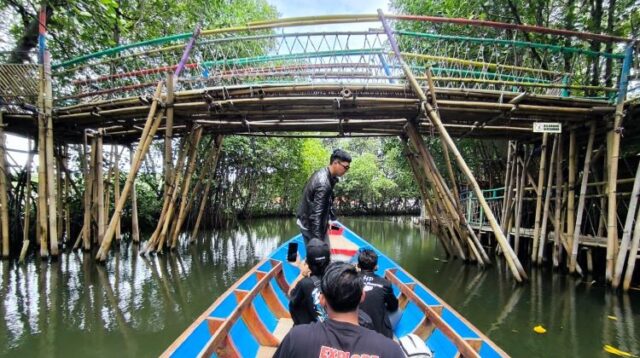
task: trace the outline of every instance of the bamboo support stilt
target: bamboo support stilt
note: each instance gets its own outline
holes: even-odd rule
[[[38,213],[38,220],[37,218],[40,247],[40,255],[43,259],[49,256],[48,241],[48,219],[47,196],[47,189],[46,150],[45,146],[46,140],[46,120],[44,98],[41,98],[42,103],[42,107],[38,117],[38,203],[37,211]],[[44,97],[45,89],[44,80],[41,80],[41,96]],[[44,70],[41,66],[41,78],[44,79]]]
[[[627,216],[625,221],[623,234],[615,265],[615,269],[612,281],[612,286],[614,289],[618,288],[621,278],[629,246],[632,227],[633,226],[634,218],[640,193],[640,165],[638,165],[628,208]],[[640,226],[640,222],[636,222],[636,226]]]
[[[522,218],[522,208],[523,204],[524,188],[526,183],[527,173],[527,167],[531,157],[531,152],[527,156],[525,152],[526,159],[522,166],[520,181],[518,187],[516,205],[515,227],[514,248],[516,255],[518,254],[520,245],[520,230]],[[526,146],[525,149],[526,152]]]
[[[545,168],[547,156],[548,137],[548,133],[544,133],[543,136],[541,152],[540,164],[538,176],[536,199],[536,204],[533,235],[532,242],[532,247],[531,258],[533,263],[538,263],[538,246],[540,234],[542,210],[542,203],[544,184]]]
[[[594,142],[595,140],[596,124],[593,120],[590,124],[590,130],[585,156],[580,190],[577,211],[577,215],[573,232],[573,236],[570,256],[569,269],[570,273],[574,273],[576,269],[578,248],[579,246],[579,236],[581,232],[582,221],[584,216],[585,200],[589,175]]]
[[[65,194],[63,188],[63,180],[62,176],[63,172],[62,167],[62,148],[58,147],[56,151],[55,159],[58,170],[56,172],[56,199],[57,203],[56,204],[58,209],[56,217],[57,220],[56,223],[58,230],[58,234],[57,238],[59,243],[63,243],[64,237],[64,213],[63,198]]]
[[[202,134],[202,127],[197,127],[192,132],[191,139],[189,142],[189,148],[187,156],[190,159],[186,166],[186,171],[184,174],[176,170],[174,183],[181,183],[180,199],[184,199],[185,192],[184,189],[190,180],[191,172],[193,169],[193,165],[195,162],[195,153]],[[179,193],[177,185],[173,191],[165,216],[161,232],[160,233],[158,241],[158,251],[162,251],[168,235],[170,226],[172,223],[172,218],[175,212],[175,208]],[[168,247],[171,243],[167,243]]]
[[[617,199],[616,195],[618,166],[620,145],[620,137],[622,117],[622,113],[618,114],[617,110],[614,122],[614,127],[607,139],[611,142],[609,147],[610,151],[608,157],[608,175],[607,179],[608,183],[607,191],[608,195],[607,210],[607,241],[606,264],[606,280],[611,283],[614,266],[614,259],[617,255],[618,234],[617,215]]]
[[[131,196],[131,201],[132,223],[132,231],[131,235],[134,243],[138,243],[140,241],[139,232],[138,214],[137,201],[136,187],[135,180],[135,176],[132,181]],[[134,167],[134,160],[133,162],[134,156],[132,147],[130,144],[129,148],[130,160],[130,171],[132,171]]]
[[[503,203],[500,223],[502,232],[505,233],[507,224],[507,213],[509,209],[510,204],[511,186],[512,175],[512,171],[514,171],[513,160],[514,155],[513,151],[513,141],[509,140],[508,143],[507,160],[505,174],[505,181]]]
[[[456,235],[461,231],[454,226],[459,226],[458,214],[455,208],[455,205],[451,199],[450,195],[446,195],[446,191],[440,177],[435,174],[436,169],[431,166],[432,162],[432,158],[414,124],[410,122],[407,125],[407,132],[412,144],[417,151],[421,160],[417,163],[423,170],[426,177],[432,185],[439,199],[436,204],[441,204],[446,210],[449,220],[445,219],[453,242],[458,251],[458,256],[464,260],[467,259],[461,244],[457,238],[463,239],[463,235]]]
[[[566,228],[566,236],[568,245],[572,251],[573,234],[575,227],[575,185],[577,164],[576,137],[576,133],[575,129],[570,130],[569,143],[568,182]],[[571,251],[566,253],[570,258]]]
[[[8,258],[10,253],[9,228],[9,214],[7,190],[7,172],[5,164],[6,164],[5,147],[5,139],[3,118],[3,114],[0,110],[0,222],[2,238],[2,258]]]
[[[56,190],[54,162],[53,147],[53,120],[50,111],[46,118],[46,142],[45,146],[46,162],[46,177],[47,189],[48,211],[50,245],[50,254],[53,256],[58,256],[58,237],[57,218],[58,210],[56,196]],[[51,102],[52,98],[50,97],[51,91],[51,83],[48,79],[47,84],[48,101]],[[53,104],[50,103],[48,105],[50,109]]]
[[[563,154],[563,139],[561,134],[556,135],[558,139],[556,159],[556,169],[555,174],[556,176],[554,214],[554,225],[556,234],[554,237],[554,248],[552,258],[554,267],[559,267],[559,256],[561,252],[561,243],[562,239],[561,220],[562,199],[563,183],[563,172],[562,168]]]
[[[165,183],[164,192],[168,193],[172,181],[173,169],[172,143],[173,135],[174,109],[174,74],[170,73],[167,77],[166,87],[167,89],[165,130],[164,145],[164,169]]]
[[[186,216],[186,210],[188,201],[189,191],[193,173],[195,167],[197,156],[197,151],[202,135],[203,127],[198,127],[196,130],[196,138],[192,146],[192,150],[190,154],[190,160],[187,166],[187,169],[181,185],[180,204],[177,214],[173,231],[169,232],[171,234],[168,238],[167,245],[171,247],[172,249],[176,247],[180,229],[183,222]]]
[[[92,166],[95,163],[93,159],[95,155],[95,138],[91,138],[91,149],[90,153],[87,141],[87,135],[85,132],[83,147],[84,149],[82,159],[83,169],[85,173],[84,214],[82,232],[82,236],[83,250],[88,252],[91,248],[91,222],[92,200],[94,188],[94,170]],[[90,159],[87,158],[88,155]]]
[[[141,164],[141,160],[145,155],[158,128],[161,120],[161,116],[155,117],[161,91],[164,83],[160,81],[157,86],[141,138],[140,144],[135,153],[133,162],[134,164],[132,169],[129,173],[119,200],[116,204],[113,216],[110,221],[108,228],[104,235],[104,239],[96,257],[100,261],[106,260],[107,255],[115,230],[115,226],[121,215],[125,203],[131,190],[132,184]]]
[[[545,197],[543,212],[543,217],[540,228],[540,234],[538,246],[537,258],[536,263],[541,264],[543,259],[545,242],[546,242],[547,230],[547,224],[549,213],[549,209],[551,197],[552,185],[554,170],[554,165],[556,158],[557,154],[558,140],[557,134],[554,139],[550,158],[549,162],[549,166],[546,192]]]
[[[635,265],[638,259],[637,254],[640,244],[640,210],[638,210],[635,222],[636,222],[633,234],[633,237],[630,250],[628,257],[627,267],[623,284],[623,290],[628,291],[630,287],[633,274],[635,269]]]
[[[33,151],[31,143],[31,139],[28,139],[28,155],[27,162],[25,166],[26,174],[26,184],[24,200],[25,200],[24,207],[23,235],[23,243],[18,262],[20,263],[24,262],[30,243],[29,237],[30,231],[31,198],[31,173],[33,158]]]
[[[120,197],[120,177],[119,162],[121,153],[120,153],[115,145],[115,154],[113,168],[114,168],[113,173],[114,173],[113,178],[114,204],[118,202]],[[115,237],[116,241],[120,241],[122,236],[121,233],[121,224],[119,218],[116,225],[115,233]]]
[[[103,142],[102,131],[100,130],[95,134],[96,144],[95,167],[94,165],[96,187],[97,207],[97,242],[101,245],[104,237],[105,227],[105,201],[104,188],[103,165]]]
[[[382,11],[378,9],[378,14],[388,38],[391,43],[395,55],[399,62],[406,77],[409,81],[413,90],[421,101],[421,108],[436,127],[441,137],[450,149],[460,168],[477,197],[493,230],[497,240],[505,253],[506,260],[516,281],[520,282],[527,279],[527,275],[518,259],[500,230],[499,225],[478,184],[471,170],[462,157],[457,147],[448,133],[439,116],[428,102],[426,95],[403,59],[391,29],[385,19]]]
[[[149,252],[158,250],[159,244],[159,238],[163,229],[164,223],[174,191],[178,189],[178,181],[179,179],[177,174],[182,172],[182,171],[186,157],[187,149],[191,135],[184,136],[179,147],[178,159],[176,163],[174,172],[176,174],[172,179],[172,181],[168,191],[163,194],[163,205],[159,219],[156,228],[141,253],[144,254]]]

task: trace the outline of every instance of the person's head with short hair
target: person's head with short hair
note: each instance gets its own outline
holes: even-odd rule
[[[316,238],[312,238],[309,242],[306,247],[307,254],[306,258],[306,262],[310,270],[312,275],[318,276],[322,276],[330,262],[330,250],[328,244]]]
[[[374,250],[368,248],[360,250],[358,257],[358,266],[361,270],[366,271],[373,271],[377,269],[378,256]]]
[[[352,159],[350,155],[345,151],[341,149],[335,149],[332,153],[330,159],[330,164],[329,166],[332,176],[336,176],[341,177],[349,170]]]
[[[321,300],[325,302],[328,307],[327,310],[331,317],[331,312],[345,313],[350,312],[355,312],[364,298],[363,290],[364,285],[362,280],[354,266],[344,262],[332,262],[326,269],[321,282],[322,298]]]

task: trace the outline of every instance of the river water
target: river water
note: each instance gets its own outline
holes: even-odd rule
[[[135,246],[122,245],[104,266],[96,265],[91,256],[80,252],[62,255],[56,262],[33,261],[19,266],[13,261],[0,261],[0,356],[43,357],[92,356],[96,357],[157,356],[229,286],[275,248],[298,232],[293,219],[267,219],[248,222],[235,229],[203,234],[197,244],[182,247],[177,254],[140,257]],[[636,356],[640,355],[640,295],[637,291],[627,295],[611,293],[601,282],[574,278],[542,269],[530,271],[530,283],[515,285],[501,259],[487,271],[455,260],[445,260],[436,239],[427,232],[396,218],[343,218],[343,222],[406,269],[514,357],[607,357],[603,347],[607,344]],[[538,335],[532,329],[540,324],[548,331]]]

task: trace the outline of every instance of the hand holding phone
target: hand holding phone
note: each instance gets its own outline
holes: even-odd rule
[[[291,242],[288,244],[287,261],[290,262],[295,262],[297,258],[298,244],[297,242]]]

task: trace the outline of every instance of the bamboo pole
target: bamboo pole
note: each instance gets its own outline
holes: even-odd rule
[[[95,163],[94,159],[95,155],[96,144],[95,137],[92,138],[91,143],[91,152],[88,151],[87,136],[85,132],[83,145],[84,151],[82,161],[85,173],[84,211],[82,234],[83,240],[83,250],[88,252],[91,248],[91,211],[92,207],[91,203],[94,189],[94,175],[95,171],[93,167]],[[87,158],[88,154],[90,157],[89,161]]]
[[[540,163],[538,178],[536,200],[536,205],[532,246],[531,258],[533,263],[537,263],[538,255],[537,256],[541,224],[542,204],[546,159],[547,155],[548,137],[548,133],[544,133],[542,143]]]
[[[47,181],[46,158],[46,150],[45,146],[46,140],[46,107],[44,98],[45,96],[45,88],[44,79],[45,75],[44,66],[41,66],[40,97],[40,101],[41,105],[40,112],[38,116],[38,200],[38,226],[40,245],[40,255],[43,259],[49,256],[48,241],[48,219],[47,196]]]
[[[186,211],[190,186],[194,169],[196,163],[198,146],[202,137],[203,127],[199,126],[196,130],[196,138],[194,141],[190,155],[190,159],[181,187],[182,191],[180,195],[180,204],[176,218],[175,225],[171,234],[168,238],[169,238],[171,242],[167,242],[168,247],[170,245],[172,249],[176,247],[178,238],[182,223],[183,223],[186,216]]]
[[[96,150],[94,171],[95,171],[96,190],[95,190],[98,202],[97,203],[97,241],[100,246],[104,238],[105,226],[105,199],[104,188],[103,165],[103,143],[102,130],[98,130],[95,136],[96,142]]]
[[[637,253],[639,248],[640,242],[640,209],[638,211],[635,222],[636,222],[631,246],[627,264],[627,267],[623,284],[624,292],[629,290],[635,267],[637,260]]]
[[[164,225],[165,218],[167,214],[170,202],[174,191],[178,189],[178,173],[181,173],[184,165],[187,151],[186,149],[189,143],[191,135],[183,137],[183,138],[179,146],[178,158],[176,163],[174,173],[177,173],[172,179],[171,185],[169,187],[169,191],[164,193],[163,198],[163,205],[159,219],[157,223],[156,228],[141,253],[144,254],[151,251],[155,251],[158,247],[160,234]]]
[[[527,167],[531,157],[531,152],[527,155],[525,152],[526,159],[522,166],[520,181],[518,185],[516,205],[515,228],[514,246],[514,250],[517,256],[519,251],[520,235],[520,231],[522,216],[522,208],[523,204],[524,188],[526,183],[527,173]],[[525,151],[526,153],[526,147],[524,147]]]
[[[56,217],[57,220],[56,223],[58,229],[58,233],[57,237],[59,242],[63,243],[64,237],[64,224],[63,226],[64,215],[63,196],[65,195],[63,189],[63,180],[62,176],[63,172],[62,167],[62,150],[60,146],[57,146],[55,153],[55,159],[56,165],[58,169],[55,174],[56,174],[56,205],[58,209]]]
[[[640,193],[640,166],[639,164],[637,169],[634,183],[629,203],[626,220],[625,221],[623,234],[615,265],[615,269],[612,282],[612,286],[614,289],[618,288],[621,278],[629,246],[632,226],[635,213],[637,209],[637,205]],[[636,226],[640,224],[640,222],[636,222]]]
[[[554,248],[552,257],[553,259],[553,266],[558,268],[559,262],[559,256],[561,252],[561,243],[562,239],[561,220],[562,199],[563,183],[563,172],[562,168],[563,154],[563,138],[561,134],[556,135],[558,139],[556,159],[556,188],[555,193],[554,216],[554,225],[556,234],[554,237]]]
[[[206,206],[208,194],[209,194],[211,183],[211,178],[206,178],[206,182],[204,192],[202,196],[196,220],[192,232],[189,242],[194,242],[197,236],[200,223]],[[214,139],[214,152],[213,154],[214,158],[208,168],[206,172],[212,173],[215,177],[216,168],[222,151],[223,135],[217,135]],[[194,191],[194,195],[191,202],[194,202],[197,191]]]
[[[53,138],[53,119],[51,114],[52,102],[52,96],[50,72],[46,70],[46,82],[45,80],[46,91],[45,102],[48,109],[45,115],[46,121],[46,139],[45,144],[46,166],[46,175],[48,210],[49,234],[51,247],[50,252],[53,257],[58,255],[57,215],[58,211],[56,197],[56,190],[53,148],[54,147]]]
[[[30,218],[31,206],[30,208],[31,200],[30,201],[31,194],[31,168],[33,160],[33,151],[31,143],[31,139],[28,139],[28,155],[27,162],[25,166],[26,174],[26,186],[24,210],[23,233],[23,243],[18,262],[20,263],[24,262],[30,243],[29,237],[30,229]]]
[[[403,60],[391,29],[387,23],[381,10],[378,10],[379,17],[383,25],[388,38],[392,45],[393,50],[412,88],[421,101],[421,107],[429,117],[438,130],[441,137],[446,143],[453,154],[461,170],[465,176],[476,195],[494,232],[497,240],[505,253],[505,257],[512,273],[516,281],[520,282],[527,279],[525,271],[501,231],[499,225],[478,184],[475,177],[463,158],[439,117],[428,102],[425,94],[413,75],[410,69]]]
[[[634,47],[634,43],[629,43],[626,49],[618,85],[619,85],[617,103],[615,111],[613,127],[609,134],[612,142],[609,166],[609,172],[608,181],[610,182],[608,188],[607,249],[607,256],[606,277],[607,281],[611,281],[614,268],[614,257],[617,256],[618,242],[617,207],[616,194],[617,188],[618,168],[621,134],[623,129],[622,124],[624,117],[624,108],[627,90],[628,78],[631,69]]]
[[[65,173],[63,188],[65,194],[64,201],[64,211],[65,233],[65,241],[67,242],[70,240],[71,230],[70,198],[69,192],[70,182],[70,174],[67,170]],[[68,168],[68,158],[69,154],[68,145],[64,144],[64,150],[62,164],[62,168]],[[76,195],[78,194],[76,191]]]
[[[459,220],[455,205],[449,196],[445,194],[444,184],[435,173],[437,169],[432,167],[432,158],[414,123],[410,122],[407,125],[407,131],[412,143],[422,160],[418,160],[418,165],[422,168],[426,177],[431,183],[439,199],[436,204],[441,204],[445,209],[447,216],[450,220],[445,219],[448,224],[447,227],[449,229],[451,238],[458,251],[458,256],[464,260],[467,259],[461,244],[456,233],[461,233],[459,226]],[[459,235],[461,240],[464,235]]]
[[[165,185],[164,192],[169,193],[169,187],[171,184],[173,159],[172,154],[172,146],[174,114],[174,77],[173,73],[169,73],[167,77],[166,88],[167,86],[166,111],[164,147],[164,165]]]
[[[502,209],[501,218],[500,222],[503,233],[506,232],[507,218],[507,214],[510,203],[511,187],[511,183],[513,167],[513,141],[509,140],[508,143],[507,160],[505,173],[504,190],[504,195]]]
[[[202,126],[193,129],[189,144],[189,148],[187,156],[189,160],[186,167],[186,173],[178,172],[176,169],[175,176],[175,184],[181,183],[180,199],[184,199],[185,192],[184,189],[186,185],[189,181],[193,163],[195,163],[195,153],[202,134]],[[175,207],[179,193],[177,185],[172,193],[162,227],[158,240],[158,251],[162,251],[164,244],[167,239],[167,235],[169,231],[170,224],[172,224],[172,218],[175,211]]]
[[[558,138],[557,134],[554,139],[549,163],[549,167],[546,192],[543,211],[543,218],[541,223],[540,232],[540,236],[538,246],[537,258],[536,263],[541,264],[543,259],[545,242],[546,242],[547,230],[547,223],[549,214],[549,210],[551,195],[551,184],[553,180],[554,168],[554,164],[557,156]]]
[[[133,181],[139,169],[142,159],[146,153],[160,124],[161,119],[161,115],[154,119],[160,98],[161,91],[164,83],[160,81],[157,86],[149,113],[141,137],[141,141],[134,156],[134,164],[132,169],[129,173],[119,200],[116,204],[113,216],[110,221],[108,228],[104,236],[104,240],[99,249],[96,259],[100,261],[106,260],[107,255],[114,233],[116,223],[119,221],[124,205],[131,190]]]
[[[114,203],[118,203],[120,196],[120,177],[119,162],[121,153],[118,150],[117,146],[114,145],[115,151],[115,156],[114,160],[115,160],[113,168],[114,168],[113,184],[114,196]],[[121,241],[121,224],[119,218],[116,225],[115,233],[115,237],[116,241]]]
[[[136,187],[135,182],[135,176],[132,181],[131,195],[132,225],[132,239],[134,243],[138,243],[140,241],[139,232],[138,214],[137,201]],[[130,171],[132,171],[134,167],[134,160],[133,162],[134,157],[133,150],[131,145],[129,145],[130,163]]]
[[[566,234],[568,246],[572,249],[573,245],[573,233],[575,229],[575,185],[577,164],[576,137],[576,130],[571,128],[569,139],[569,151],[568,174],[568,194],[567,201]],[[570,258],[571,251],[566,253]]]
[[[452,188],[456,206],[460,209],[460,199],[455,176],[452,166],[448,148],[445,143],[441,140],[440,142],[443,150],[444,158]],[[427,71],[426,74],[427,75],[429,92],[431,96],[431,100],[432,106],[439,115],[437,98],[437,93],[436,88],[433,82],[433,77],[431,71]]]
[[[5,138],[3,118],[3,112],[0,110],[0,213],[1,221],[0,219],[2,238],[2,258],[8,258],[10,253],[9,228],[9,213],[7,191],[7,183],[6,158]]]

